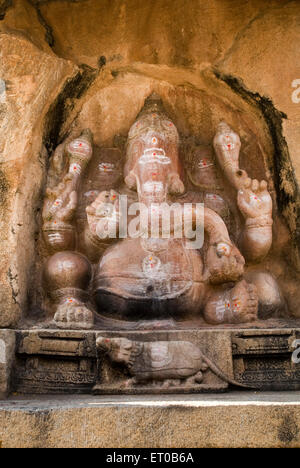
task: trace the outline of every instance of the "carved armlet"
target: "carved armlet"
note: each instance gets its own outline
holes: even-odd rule
[[[76,231],[74,226],[68,223],[64,223],[63,221],[57,221],[55,220],[50,222],[45,222],[42,227],[43,238],[50,252],[53,252],[63,250],[74,250],[76,243]]]
[[[75,228],[72,223],[67,223],[63,221],[59,220],[55,220],[51,221],[45,221],[42,226],[42,230],[45,231],[61,231],[70,230],[74,231],[76,229]]]
[[[223,165],[224,169],[230,169],[233,175],[237,175],[235,174],[236,170],[234,167],[234,165],[231,159],[230,159],[223,161]]]
[[[264,227],[269,226],[271,227],[273,223],[273,222],[272,218],[268,215],[264,215],[256,218],[247,218],[245,222],[245,227],[248,229]]]
[[[89,299],[89,293],[81,289],[73,287],[68,287],[70,288],[63,288],[57,289],[53,291],[50,291],[49,294],[54,302],[59,302],[70,299],[70,300],[75,299],[79,300],[83,302],[87,302]]]

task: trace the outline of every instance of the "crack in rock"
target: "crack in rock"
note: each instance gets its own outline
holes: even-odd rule
[[[13,275],[11,268],[9,268],[7,274],[8,279],[12,292],[12,298],[15,304],[20,305],[17,299],[17,298],[19,294],[17,283],[18,278],[18,274]]]
[[[45,39],[48,44],[52,49],[55,45],[55,41],[52,27],[51,26],[46,20],[41,11],[40,7],[47,4],[55,1],[57,2],[61,1],[69,3],[79,3],[87,1],[88,0],[27,0],[32,7],[36,10],[37,14],[38,20],[45,30]],[[8,1],[12,2],[12,0],[5,0]],[[0,19],[2,19],[1,16]]]

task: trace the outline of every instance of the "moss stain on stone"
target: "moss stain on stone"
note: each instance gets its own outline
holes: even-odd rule
[[[292,415],[286,415],[288,416],[284,416],[278,430],[278,437],[281,442],[287,444],[291,443],[293,440],[297,439],[298,431],[299,433],[298,427]]]
[[[99,70],[94,69],[84,64],[79,67],[78,73],[67,81],[62,91],[51,106],[46,117],[46,123],[43,138],[43,142],[49,154],[58,146],[64,138],[64,135],[60,135],[61,129],[63,124],[74,107],[74,101],[80,99],[88,89],[98,74]]]
[[[18,285],[18,276],[17,274],[13,275],[11,268],[9,268],[7,274],[8,281],[10,285],[12,293],[12,298],[14,303],[18,305],[19,305],[18,298],[19,293],[17,283]]]
[[[3,171],[0,168],[0,204],[4,204],[6,201],[7,197],[7,193],[9,189],[9,184]]]

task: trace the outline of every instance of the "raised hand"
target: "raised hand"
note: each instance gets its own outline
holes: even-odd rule
[[[113,190],[108,191],[104,191],[99,194],[94,202],[86,208],[89,230],[95,241],[95,238],[99,238],[100,240],[115,239],[117,235],[119,220],[119,194]]]
[[[245,226],[241,241],[243,252],[247,260],[254,262],[261,261],[267,255],[272,243],[272,200],[267,188],[267,181],[258,182],[256,179],[252,180],[248,178],[243,188],[238,191],[238,196],[237,201],[239,208],[245,219]]]
[[[51,251],[57,251],[71,249],[75,247],[76,238],[74,228],[72,224],[74,215],[77,207],[77,192],[73,188],[73,182],[66,176],[60,184],[53,189],[47,189],[42,213],[43,221],[43,235],[45,243]]]
[[[256,179],[252,180],[248,177],[243,185],[245,186],[238,191],[237,200],[238,206],[245,219],[252,218],[267,218],[271,219],[272,215],[272,200],[270,195],[267,189],[267,182],[263,180],[259,183]]]
[[[48,225],[50,224],[57,225],[57,229],[61,224],[71,224],[75,211],[77,207],[77,194],[75,190],[73,190],[74,187],[72,179],[67,174],[63,180],[58,186],[53,189],[46,189],[46,198],[42,214],[44,222]]]

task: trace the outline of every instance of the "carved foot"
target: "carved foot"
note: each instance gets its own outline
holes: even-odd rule
[[[253,321],[257,319],[258,301],[258,297],[256,291],[256,287],[252,284],[247,283],[244,279],[238,283],[230,290],[215,292],[211,295],[205,307],[204,317],[207,322],[212,324],[233,323],[231,324],[240,323],[245,323]]]
[[[128,389],[129,388],[134,388],[137,384],[137,382],[135,378],[133,378],[135,377],[127,379],[125,382],[124,381],[122,385],[121,383],[121,387]]]
[[[168,389],[172,387],[178,387],[183,383],[190,379],[185,380],[175,379],[166,379],[162,381],[160,380],[139,380],[134,377],[133,378],[127,379],[122,385],[122,387],[126,388],[130,388],[141,387],[143,386],[164,389]],[[195,379],[191,379],[191,383],[195,384]]]
[[[94,316],[92,311],[88,309],[84,303],[74,298],[67,298],[65,303],[59,305],[54,317],[54,322],[57,327],[67,329],[89,329],[93,327],[94,321]]]
[[[286,308],[285,301],[283,297],[278,284],[276,280],[272,275],[267,272],[259,271],[253,271],[251,272],[247,272],[246,277],[247,281],[251,282],[256,286],[259,303],[259,308],[258,315],[260,319],[267,319],[275,315],[280,317],[282,313],[286,313]]]
[[[180,385],[180,379],[166,379],[160,383],[161,388],[163,389],[167,389],[171,387],[178,386]]]
[[[200,370],[196,375],[190,377],[184,381],[185,385],[189,386],[190,385],[201,384],[203,381],[203,374]]]

